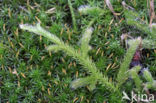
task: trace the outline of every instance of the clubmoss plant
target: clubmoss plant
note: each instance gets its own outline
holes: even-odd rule
[[[93,31],[93,28],[91,27],[86,28],[86,29],[80,41],[81,43],[80,47],[80,51],[79,51],[68,44],[65,43],[60,39],[53,34],[52,34],[41,27],[39,23],[35,26],[33,26],[25,24],[21,24],[20,27],[21,29],[29,31],[48,38],[50,40],[55,44],[48,46],[47,49],[48,51],[52,51],[56,52],[59,51],[63,51],[68,55],[72,57],[80,63],[86,70],[86,71],[91,75],[86,77],[77,79],[71,82],[71,88],[76,89],[80,87],[88,85],[89,89],[89,90],[93,91],[96,87],[97,82],[98,82],[107,88],[109,88],[112,93],[118,93],[120,96],[120,90],[119,88],[124,81],[125,83],[126,78],[128,78],[128,68],[134,54],[137,48],[140,43],[141,42],[139,38],[138,39],[134,39],[128,50],[124,60],[124,63],[122,63],[118,76],[117,80],[118,84],[117,86],[114,85],[115,83],[109,80],[107,76],[102,74],[97,68],[93,61],[89,58],[88,52],[91,48],[89,44],[90,39]],[[139,86],[141,84],[137,84],[138,88]]]
[[[68,4],[70,8],[70,11],[72,16],[72,20],[75,32],[76,31],[77,31],[76,19],[75,16],[74,11],[72,5],[71,0],[68,0]]]
[[[68,55],[72,57],[78,61],[79,61],[80,64],[83,65],[87,72],[90,73],[91,76],[86,78],[82,78],[74,81],[74,82],[71,83],[71,87],[75,88],[83,86],[87,85],[85,84],[87,83],[83,81],[90,80],[87,84],[91,85],[91,91],[96,83],[95,81],[99,81],[99,82],[112,90],[112,92],[115,91],[117,91],[117,89],[114,85],[113,82],[108,81],[108,77],[107,76],[103,76],[103,74],[97,69],[95,65],[92,61],[87,54],[89,54],[88,53],[89,48],[90,50],[89,41],[91,37],[92,31],[93,33],[93,28],[87,28],[85,33],[82,37],[81,42],[81,51],[79,52],[71,46],[65,43],[53,34],[52,34],[41,27],[40,24],[38,24],[35,26],[33,26],[25,24],[21,24],[20,27],[21,29],[30,31],[31,32],[35,33],[39,35],[41,35],[47,38],[56,44],[47,47],[47,50],[56,52],[61,50],[62,51],[63,51]]]
[[[104,84],[92,76],[88,69],[84,69],[82,65],[79,64],[79,62],[62,52],[56,52],[56,53],[48,51],[45,48],[52,44],[57,46],[57,44],[42,36],[30,35],[34,33],[24,32],[19,29],[17,25],[19,24],[26,23],[35,24],[35,22],[41,22],[42,26],[47,28],[47,30],[63,40],[66,43],[71,45],[76,51],[81,52],[82,37],[86,34],[87,29],[94,28],[94,31],[91,37],[89,49],[89,53],[83,52],[87,57],[93,58],[92,59],[95,64],[97,69],[107,77],[109,82],[113,81],[114,85],[117,85],[116,79],[120,64],[124,62],[122,58],[126,50],[120,46],[120,35],[128,31],[133,32],[133,34],[140,33],[143,40],[143,46],[146,47],[153,48],[153,40],[150,38],[145,38],[148,34],[144,32],[134,31],[132,26],[126,26],[126,19],[124,19],[123,8],[121,4],[121,0],[110,0],[113,6],[115,12],[121,13],[118,16],[120,20],[115,19],[112,13],[108,8],[104,0],[70,0],[72,5],[73,11],[74,12],[77,31],[74,28],[74,22],[68,0],[32,0],[30,3],[30,0],[0,0],[0,70],[0,103],[19,103],[17,102],[27,103],[31,102],[48,103],[48,102],[55,103],[84,103],[91,102],[103,103],[107,102],[112,103],[122,103],[121,98],[117,98],[122,96],[122,90],[128,93],[136,87],[134,79],[128,80],[123,83],[119,93],[110,93],[111,90]],[[148,11],[146,6],[147,4],[146,0],[131,0],[126,4],[132,6],[136,10],[141,12],[141,21],[147,20],[150,17],[146,14]],[[144,64],[150,66],[149,71],[155,80],[156,69],[155,68],[156,64],[155,57],[156,56],[154,50],[147,49],[150,57],[144,56],[145,60]],[[87,7],[88,4],[89,9],[81,9],[79,11],[75,10],[80,7]],[[75,41],[79,41],[77,46]],[[149,82],[144,80],[144,84]],[[88,89],[93,91],[88,93]],[[77,87],[77,81],[80,82]],[[154,91],[150,89],[153,95]],[[86,10],[84,14],[82,10]],[[148,22],[144,23],[148,26]],[[147,43],[144,42],[145,39]],[[152,27],[154,27],[153,23]],[[126,101],[122,102],[126,103]]]
[[[91,46],[89,44],[93,30],[92,25],[95,21],[97,17],[94,17],[87,27],[83,33],[82,37],[79,42],[80,44],[79,50],[75,48],[69,44],[66,43],[53,34],[42,28],[39,23],[35,26],[30,25],[26,24],[21,24],[20,27],[21,29],[26,30],[45,37],[54,43],[46,48],[47,50],[51,52],[51,51],[56,52],[61,51],[65,52],[68,56],[70,56],[79,62],[85,69],[89,75],[89,76],[83,78],[79,78],[71,82],[71,83],[70,87],[74,89],[85,86],[88,86],[91,91],[95,89],[96,87],[97,82],[98,82],[107,88],[109,88],[112,93],[116,92],[120,94],[119,92],[122,85],[129,77],[130,76],[132,77],[138,90],[140,91],[141,90],[142,82],[138,74],[137,74],[141,67],[137,66],[129,70],[129,66],[134,55],[140,44],[143,43],[144,48],[147,44],[147,48],[151,47],[154,45],[155,47],[155,43],[150,44],[155,38],[155,34],[153,34],[155,30],[154,26],[151,30],[153,31],[152,32],[148,31],[148,27],[145,26],[141,24],[138,22],[132,22],[134,18],[133,17],[127,17],[128,23],[129,24],[135,24],[140,30],[142,26],[143,26],[143,30],[147,32],[147,33],[151,32],[151,35],[144,39],[142,41],[140,37],[136,39],[132,39],[128,41],[129,45],[129,50],[128,48],[127,52],[119,69],[119,74],[118,72],[116,82],[109,81],[109,78],[105,75],[102,74],[96,66],[95,64],[89,56],[87,51],[91,50]],[[84,5],[77,8],[80,13],[80,14],[87,15],[94,15],[100,16],[104,13],[105,13],[103,10],[98,7],[92,7]],[[145,73],[145,78],[148,78],[147,81],[149,81],[146,85],[147,88],[151,88],[155,86],[155,81],[149,77],[149,73]],[[68,0],[68,4],[70,7],[71,12],[72,16],[73,24],[75,30],[77,29],[76,24],[75,16],[73,10],[70,0]],[[126,16],[130,14],[125,14]],[[137,17],[136,13],[135,16]],[[114,85],[117,84],[117,86]]]
[[[141,89],[142,85],[142,81],[139,76],[138,74],[141,68],[140,66],[136,66],[134,67],[130,70],[129,75],[131,76],[135,83],[136,87],[140,92],[142,88]]]
[[[119,72],[117,76],[117,80],[119,87],[127,80],[129,76],[128,73],[130,63],[133,57],[135,52],[136,52],[136,50],[138,47],[141,41],[139,37],[138,39],[134,40],[136,39],[132,40],[132,42],[130,44],[130,48],[128,49],[123,61],[123,62],[120,67]]]
[[[145,32],[147,35],[142,41],[143,41],[142,44],[143,48],[152,49],[152,48],[156,48],[156,29],[155,24],[154,22],[151,28],[148,23],[145,23],[147,22],[140,19],[142,18],[140,18],[138,13],[134,11],[126,10],[125,13],[125,15],[127,22],[128,25],[135,26],[141,31]],[[131,42],[131,40],[128,41]]]
[[[145,82],[145,88],[149,89],[153,89],[156,90],[156,80],[154,80],[151,74],[148,70],[145,70],[144,72],[144,76],[147,82],[146,84]]]
[[[142,20],[140,19],[142,18],[140,18],[138,13],[134,11],[130,11],[126,10],[125,13],[126,19],[128,24],[132,26],[136,26],[139,30],[145,32],[147,34],[142,41],[142,48],[151,49],[155,49],[156,47],[156,29],[155,24],[154,22],[150,28],[150,25],[149,24]],[[148,89],[154,89],[155,91],[156,87],[155,89],[156,85],[156,83],[151,74],[149,71],[150,70],[145,69],[143,72],[143,76],[146,80],[148,82],[143,84],[145,84],[145,90]],[[142,83],[142,82],[139,78],[139,77],[136,73],[136,69],[138,68],[139,70],[139,67],[134,67],[135,69],[130,72],[131,75],[134,80],[137,87],[138,88],[140,88]],[[128,42],[130,45],[133,41],[134,40],[129,40]]]
[[[117,76],[117,86],[113,85],[115,84],[115,82],[111,82],[107,76],[102,74],[97,68],[95,64],[89,57],[88,52],[91,48],[91,47],[89,44],[89,42],[91,38],[91,34],[93,33],[93,29],[91,26],[94,22],[96,19],[97,18],[93,18],[93,19],[89,24],[85,30],[79,42],[80,42],[80,51],[77,49],[66,43],[65,43],[60,39],[58,37],[42,28],[39,23],[35,26],[30,25],[26,24],[21,24],[20,27],[21,29],[26,30],[45,37],[54,43],[54,44],[47,47],[47,50],[50,51],[55,51],[53,52],[61,51],[65,52],[68,55],[72,57],[80,63],[86,70],[90,75],[86,77],[77,79],[72,82],[71,83],[71,88],[76,89],[80,87],[88,85],[88,86],[91,91],[95,89],[97,82],[98,82],[107,88],[108,88],[112,91],[110,92],[118,92],[119,94],[119,88],[126,80],[129,76],[128,72],[129,66],[130,63],[136,50],[140,44],[141,43],[141,39],[139,38],[131,40],[130,44],[130,48],[128,49],[122,64],[121,64],[118,75]],[[82,8],[82,6],[78,9],[81,14],[90,14],[88,15],[94,14],[93,11],[96,11],[96,14],[98,11],[98,14],[99,16],[105,12],[101,9],[97,7],[83,6]],[[137,82],[139,78],[135,78],[137,74],[133,73],[136,71],[131,71],[132,74],[135,74],[135,75],[133,75],[135,81]],[[138,89],[139,88],[141,84],[140,82],[135,84],[137,85]]]

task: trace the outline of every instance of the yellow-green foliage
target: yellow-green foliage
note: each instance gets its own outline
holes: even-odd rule
[[[146,79],[147,83],[145,84],[146,88],[151,89],[155,89],[156,91],[156,80],[154,80],[151,74],[148,70],[145,70],[144,73],[144,78]]]
[[[147,49],[156,48],[156,29],[155,24],[152,24],[152,27],[149,26],[149,24],[142,20],[141,19],[138,13],[134,12],[135,11],[126,10],[124,13],[126,17],[127,23],[132,26],[136,26],[137,28],[143,32],[147,33],[147,37],[143,39],[143,43],[142,41],[143,45],[143,48],[149,48]]]
[[[142,82],[138,74],[139,70],[140,72],[141,67],[140,66],[137,66],[133,67],[130,71],[130,73],[129,73],[132,78],[133,79],[138,90],[141,91],[142,83]]]
[[[106,86],[106,87],[111,89],[112,93],[113,92],[117,90],[113,83],[108,81],[108,77],[107,76],[103,76],[103,74],[99,72],[95,65],[89,57],[90,56],[86,55],[89,49],[89,41],[91,37],[92,32],[92,28],[88,28],[84,31],[86,31],[82,37],[81,42],[81,52],[79,52],[71,46],[65,43],[57,37],[54,35],[43,29],[40,25],[41,24],[37,24],[37,26],[33,26],[25,24],[22,24],[20,25],[21,29],[30,31],[31,32],[35,33],[39,35],[41,35],[47,38],[57,45],[52,45],[47,48],[47,50],[51,51],[55,51],[55,52],[60,50],[65,52],[68,55],[72,57],[78,61],[85,68],[87,72],[91,74],[91,76],[86,79],[79,79],[72,82],[72,87],[75,88],[83,86],[87,84],[90,84],[90,88],[93,89],[96,83],[96,81],[98,81],[102,84]],[[83,83],[86,82],[86,80],[90,80],[89,81],[88,83]],[[95,77],[94,78],[94,79],[91,78]]]
[[[128,77],[128,72],[127,72],[129,68],[129,65],[132,59],[135,52],[139,45],[141,41],[140,39],[136,39],[132,41],[130,45],[130,48],[128,49],[123,61],[121,64],[118,75],[117,76],[117,81],[119,86],[123,85],[121,84],[125,82],[125,81]]]

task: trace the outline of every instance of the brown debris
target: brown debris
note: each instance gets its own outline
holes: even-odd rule
[[[125,1],[122,1],[122,4],[125,9],[130,10],[134,10],[134,8],[126,4]]]
[[[154,4],[154,0],[150,0],[150,24],[149,24],[151,28],[152,26],[152,22],[155,17]]]
[[[117,19],[118,19],[117,15],[119,14],[115,12],[111,3],[110,0],[105,0],[105,2],[108,7],[115,17]]]

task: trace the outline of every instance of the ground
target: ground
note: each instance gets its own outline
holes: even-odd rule
[[[99,17],[93,25],[94,31],[90,43],[92,50],[88,53],[95,63],[97,67],[102,73],[106,75],[112,80],[116,79],[119,68],[127,49],[121,43],[121,35],[127,33],[134,37],[140,36],[140,34],[147,35],[142,31],[137,30],[135,27],[127,25],[124,14],[124,8],[121,4],[122,0],[110,0],[113,6],[115,12],[119,13],[118,18],[119,19],[115,18],[113,14],[107,6],[104,0],[71,0],[76,20],[77,31],[74,28],[71,12],[68,4],[68,0],[0,0],[0,102],[5,103],[7,102],[12,103],[22,102],[23,103],[33,103],[37,102],[46,103],[73,103],[71,102],[80,103],[108,103],[119,103],[122,101],[117,99],[117,95],[112,93],[104,86],[97,84],[96,89],[92,91],[88,91],[88,87],[84,87],[74,90],[70,88],[70,83],[77,78],[82,77],[88,75],[81,65],[75,60],[68,56],[62,52],[48,52],[45,48],[52,43],[45,38],[41,36],[35,35],[32,33],[24,31],[19,28],[19,24],[35,24],[40,22],[43,27],[60,38],[64,41],[72,45],[76,48],[79,48],[79,40],[85,29],[91,20],[96,17],[97,13],[92,13],[92,15],[82,15],[78,12],[78,8],[82,5],[87,5],[99,7],[105,11],[104,14]],[[156,59],[155,61],[156,54],[156,50],[153,49],[143,50],[143,64],[145,67],[149,67],[150,72],[151,72],[154,79],[156,79]],[[149,21],[149,8],[146,0],[138,1],[140,0],[124,0],[128,5],[134,8],[134,10],[140,14],[144,20]],[[124,90],[128,91],[134,88],[128,84],[124,86]]]

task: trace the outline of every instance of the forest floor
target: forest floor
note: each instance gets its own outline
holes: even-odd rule
[[[77,61],[66,55],[62,52],[49,52],[45,49],[48,45],[52,43],[45,38],[26,31],[24,31],[19,28],[19,24],[35,24],[40,22],[43,27],[50,32],[54,34],[60,38],[65,42],[70,44],[76,48],[79,48],[79,43],[78,42],[87,26],[89,25],[90,21],[98,15],[97,12],[94,12],[90,15],[82,15],[78,12],[78,8],[82,5],[89,5],[92,7],[98,7],[104,10],[104,13],[98,17],[93,25],[94,30],[91,39],[90,44],[92,48],[89,53],[90,56],[95,63],[97,68],[104,74],[110,78],[110,81],[115,79],[119,70],[120,65],[123,61],[123,58],[126,52],[127,48],[121,44],[121,34],[128,34],[135,38],[143,34],[147,35],[145,32],[138,30],[133,26],[129,26],[125,20],[124,9],[125,9],[122,4],[122,0],[110,0],[113,7],[114,11],[118,14],[116,18],[103,0],[71,0],[75,16],[75,20],[76,24],[73,25],[72,15],[68,4],[68,0],[0,0],[0,103],[34,103],[38,102],[43,103],[121,103],[121,100],[116,99],[116,94],[113,94],[104,86],[97,84],[96,89],[89,91],[88,86],[84,87],[74,90],[70,88],[70,83],[77,78],[83,77],[88,75],[82,67]],[[135,10],[140,16],[144,20],[148,22],[150,21],[149,10],[150,8],[147,3],[148,0],[125,0],[125,2]],[[143,58],[142,63],[144,67],[148,67],[154,79],[156,79],[156,50],[153,49],[143,50]],[[124,91],[128,91],[130,92],[134,87],[130,84],[126,84],[123,88]]]

